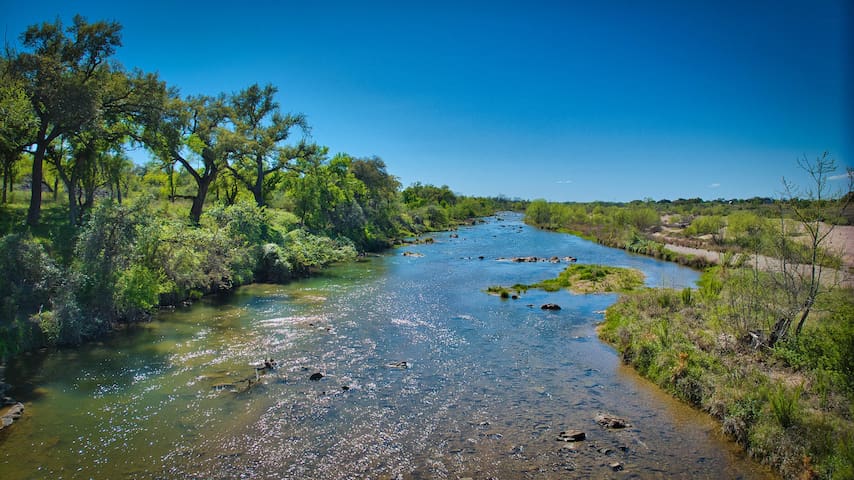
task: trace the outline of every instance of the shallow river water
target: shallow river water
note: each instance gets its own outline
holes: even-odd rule
[[[191,307],[158,314],[155,320],[84,348],[24,356],[7,365],[6,376],[17,399],[27,403],[26,417],[0,434],[0,478],[187,478],[400,479],[465,478],[771,478],[765,470],[746,460],[707,417],[679,403],[621,365],[613,349],[597,340],[595,326],[616,296],[530,291],[518,300],[503,300],[483,292],[488,285],[529,283],[556,276],[566,264],[505,262],[499,256],[576,256],[580,262],[635,267],[645,272],[648,286],[693,286],[698,273],[681,267],[603,247],[572,236],[540,231],[523,225],[518,215],[508,214],[456,232],[435,235],[436,243],[409,247],[325,272],[322,276],[286,285],[251,285],[224,300],[207,299]],[[632,425],[624,430],[605,430],[593,420],[599,412],[626,418]],[[568,428],[585,430],[588,439],[575,443],[558,442],[557,435]],[[254,365],[270,356],[281,366],[256,380]],[[542,311],[540,304],[561,304],[561,311]],[[394,368],[394,363],[406,361],[408,368]],[[405,251],[420,253],[423,257],[401,255]]]

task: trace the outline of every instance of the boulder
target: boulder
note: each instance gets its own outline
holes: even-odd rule
[[[318,372],[313,374],[309,377],[309,380],[313,381],[317,381],[321,380],[324,376],[322,373]]]
[[[550,310],[554,311],[561,310],[561,308],[559,305],[552,303],[548,303],[541,306],[542,311],[543,310]]]

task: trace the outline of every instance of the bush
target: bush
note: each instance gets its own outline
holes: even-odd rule
[[[356,259],[357,253],[351,241],[344,237],[334,240],[327,237],[313,235],[300,229],[288,233],[285,237],[283,247],[287,253],[287,261],[298,275],[305,275],[317,269],[335,263]]]
[[[285,282],[292,278],[292,266],[287,257],[287,253],[283,248],[275,244],[269,243],[262,246],[261,255],[256,272],[256,280],[264,282],[281,283]]]
[[[51,299],[61,286],[63,274],[61,267],[50,258],[41,244],[28,235],[12,234],[0,238],[0,325],[4,320],[10,322],[16,318],[25,318],[34,313],[44,306],[50,307]]]
[[[687,229],[685,229],[685,234],[693,236],[695,235],[700,236],[709,234],[714,235],[718,235],[725,225],[725,221],[721,216],[715,215],[708,216],[701,216],[694,219]]]
[[[142,265],[136,264],[125,270],[120,274],[116,283],[115,296],[114,300],[119,317],[125,320],[132,320],[146,315],[152,311],[159,303],[160,294],[170,290],[162,273],[154,271]]]

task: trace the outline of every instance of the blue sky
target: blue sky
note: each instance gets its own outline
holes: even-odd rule
[[[138,2],[0,1],[0,26],[12,43],[27,25],[82,14],[90,20],[115,20],[123,25],[123,46],[116,56],[126,66],[155,72],[186,95],[235,92],[253,83],[277,85],[282,109],[308,115],[314,141],[354,156],[380,156],[406,186],[416,181],[449,186],[458,193],[570,201],[778,196],[783,175],[805,185],[795,160],[831,151],[841,170],[854,163],[853,10],[849,1],[583,2],[562,1],[418,2],[269,1],[251,2]]]

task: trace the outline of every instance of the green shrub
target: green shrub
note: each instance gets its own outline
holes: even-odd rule
[[[335,263],[356,259],[357,253],[351,241],[344,237],[334,240],[327,237],[313,235],[301,229],[290,232],[285,236],[283,248],[288,252],[288,261],[296,273],[300,275],[305,275],[316,269]]]
[[[122,272],[117,280],[114,301],[120,317],[126,320],[132,320],[148,313],[159,304],[160,294],[170,290],[164,275],[139,264],[135,264]]]
[[[795,425],[800,417],[801,410],[800,399],[802,391],[801,387],[790,390],[782,385],[778,385],[777,387],[769,392],[768,399],[771,411],[774,417],[783,429],[787,429]]]
[[[282,283],[287,281],[292,278],[292,267],[287,257],[287,253],[283,248],[276,244],[268,243],[263,246],[261,255],[256,272],[256,280],[264,282]]]
[[[693,305],[693,289],[689,288],[684,288],[681,293],[681,298],[683,306],[687,307]]]

